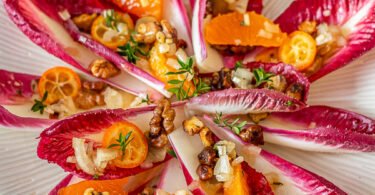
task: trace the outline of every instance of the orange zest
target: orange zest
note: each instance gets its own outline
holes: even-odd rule
[[[307,33],[300,31],[295,31],[289,35],[289,37],[282,45],[279,49],[279,53],[278,55],[280,60],[285,63],[293,65],[297,70],[302,71],[306,69],[313,64],[317,51],[316,43],[313,37]]]
[[[110,145],[115,144],[119,144],[117,140],[120,136],[120,134],[124,136],[131,132],[129,139],[130,140],[123,155],[120,146],[111,147],[114,149],[117,149],[119,153],[118,157],[113,161],[115,166],[122,168],[133,168],[138,166],[143,163],[147,156],[148,152],[148,146],[146,138],[142,131],[138,127],[131,123],[126,121],[121,121],[114,124],[107,129],[106,130],[102,142],[102,146],[107,149]]]
[[[276,63],[280,61],[278,58],[278,48],[266,48],[256,55],[255,60],[259,62],[270,63]]]
[[[123,11],[133,14],[139,17],[148,16],[153,16],[157,18],[159,20],[161,20],[162,16],[163,1],[161,0],[134,0],[130,1],[116,0],[112,0],[112,2],[119,6]]]
[[[228,45],[249,46],[253,46],[276,47],[280,46],[287,37],[286,33],[284,33],[280,30],[279,26],[275,24],[271,21],[265,17],[254,12],[248,12],[243,14],[236,12],[226,14],[217,16],[207,23],[205,27],[204,35],[208,43],[216,45]]]
[[[114,16],[119,25],[114,24],[114,29],[106,25],[106,20],[103,15],[98,16],[93,23],[92,27],[91,28],[91,34],[94,40],[95,40],[101,43],[107,47],[116,50],[118,46],[121,46],[125,44],[129,41],[130,37],[131,30],[134,29],[134,25],[132,20],[128,14],[126,14],[115,12]]]
[[[68,68],[64,67],[55,67],[50,69],[43,73],[38,83],[38,87],[40,98],[47,92],[48,93],[47,98],[45,102],[48,104],[54,103],[63,98],[68,97],[73,97],[73,98],[77,96],[81,88],[81,82],[79,76],[72,70]]]
[[[224,195],[246,195],[251,194],[251,189],[249,189],[249,187],[246,182],[246,173],[243,173],[241,165],[237,165],[233,167],[233,175],[232,179],[225,184],[224,191]]]
[[[158,44],[157,44],[151,49],[150,54],[150,58],[149,60],[151,69],[153,73],[158,79],[166,84],[166,89],[170,89],[176,87],[174,84],[171,84],[167,82],[173,80],[178,80],[182,81],[184,80],[186,75],[184,74],[170,75],[165,75],[169,72],[177,72],[179,71],[175,67],[171,67],[171,66],[167,64],[167,59],[168,59],[166,55],[159,52],[158,48]],[[183,85],[183,89],[186,91],[189,91],[188,95],[192,95],[194,93],[195,87],[192,81],[185,81]],[[177,60],[176,57],[171,57],[169,58]]]

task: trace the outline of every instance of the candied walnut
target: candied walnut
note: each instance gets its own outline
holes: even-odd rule
[[[202,164],[198,166],[197,171],[196,170],[198,177],[199,175],[200,180],[205,181],[206,181],[212,178],[213,176],[213,168],[211,166],[207,165],[204,165]]]
[[[198,159],[201,165],[202,164],[213,166],[216,160],[217,156],[216,151],[210,146],[206,147],[198,154]]]
[[[292,84],[288,87],[286,91],[286,95],[295,99],[300,100],[302,99],[302,96],[304,89],[303,85],[298,83],[294,83]]]
[[[94,60],[90,65],[89,68],[92,74],[96,77],[105,79],[108,78],[115,76],[120,73],[120,70],[115,66],[111,63],[106,60],[102,59],[96,59],[98,60]]]
[[[160,33],[161,28],[159,23],[155,19],[148,16],[140,19],[138,20],[143,20],[145,21],[137,25],[136,29],[136,33],[132,35],[135,41],[138,42],[149,44],[154,43],[157,37],[156,36],[159,31]]]
[[[83,90],[81,91],[80,91],[76,98],[75,97],[74,102],[77,108],[84,109],[88,109],[92,108],[96,106],[101,106],[105,105],[104,98],[104,96],[98,93],[91,91],[87,91]]]
[[[267,118],[269,115],[269,113],[257,113],[255,114],[248,114],[248,116],[254,123],[258,123],[263,120]]]
[[[173,122],[175,118],[175,112],[173,108],[171,108],[171,104],[169,100],[165,99],[162,99],[157,105],[153,113],[154,115],[149,123],[150,127],[149,137],[151,138],[151,142],[153,146],[158,147],[162,147],[167,144],[168,140],[166,135],[165,134],[171,133],[174,129],[174,124]],[[165,137],[165,141],[164,139],[163,137]]]
[[[239,135],[242,140],[246,142],[251,143],[255,145],[263,145],[264,143],[263,134],[263,130],[261,126],[257,125],[250,125],[249,127],[241,131]]]
[[[151,187],[147,187],[145,188],[144,188],[142,192],[139,194],[144,195],[154,195],[155,191],[155,189]]]
[[[103,91],[106,87],[107,85],[103,82],[99,81],[97,82],[83,81],[82,84],[82,88],[87,90],[91,90],[99,92]]]
[[[168,144],[168,139],[166,134],[162,133],[162,134],[155,138],[151,138],[150,143],[151,141],[152,146],[156,147],[157,148],[161,148]]]
[[[185,41],[182,39],[178,39],[176,45],[177,49],[182,48],[182,49],[186,49],[187,48],[187,44],[186,41]]]
[[[214,144],[213,135],[211,131],[206,127],[204,127],[204,128],[200,130],[199,134],[202,142],[204,146],[210,146]]]
[[[269,80],[265,85],[266,88],[273,89],[277,91],[284,92],[287,87],[287,82],[284,76],[280,75],[276,75],[269,78]]]
[[[232,79],[232,75],[231,70],[227,68],[223,68],[218,72],[214,72],[212,75],[211,89],[213,90],[217,90],[226,89],[232,87],[233,84]]]
[[[166,20],[161,20],[160,25],[161,23],[162,30],[168,40],[169,37],[169,39],[173,39],[173,42],[177,42],[177,30]]]
[[[78,16],[76,16],[72,19],[73,21],[79,29],[85,32],[89,32],[91,31],[91,27],[94,21],[97,17],[97,14],[95,13],[91,14],[82,14]]]
[[[317,23],[316,22],[316,21],[305,21],[301,23],[298,27],[299,30],[302,31],[303,31],[309,34],[313,34],[316,30]]]
[[[59,114],[60,113],[54,112],[50,114],[49,115],[49,119],[58,119],[59,118]]]
[[[203,122],[199,119],[197,117],[193,116],[192,118],[183,121],[183,128],[185,132],[192,136],[200,132],[204,126]]]

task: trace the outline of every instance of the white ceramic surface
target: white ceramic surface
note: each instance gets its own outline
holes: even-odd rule
[[[38,141],[38,133],[30,132],[14,132],[4,129],[0,129],[0,194],[45,194],[66,175],[59,167],[38,159],[36,155],[36,149]],[[310,94],[309,104],[322,104],[344,108],[358,112],[374,118],[375,112],[375,50],[369,53],[348,66],[325,77],[313,84]],[[362,195],[375,194],[375,157],[374,153],[360,154],[335,154],[313,153],[271,145],[267,145],[266,148],[290,161],[322,176],[328,179],[350,194],[358,194]],[[3,6],[0,4],[0,69],[4,69],[28,73],[40,74],[49,67],[57,65],[66,65],[65,63],[36,46],[24,36],[6,16]],[[264,14],[273,19],[287,7],[291,0],[264,0],[265,5]]]

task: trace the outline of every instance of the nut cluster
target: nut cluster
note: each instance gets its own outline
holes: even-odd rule
[[[149,124],[150,126],[150,130],[149,135],[151,144],[155,147],[160,148],[164,147],[168,142],[167,134],[171,133],[174,129],[175,128],[173,122],[175,118],[175,111],[172,107],[171,109],[171,104],[169,100],[165,99],[161,99],[158,103],[153,113],[154,115],[151,120]]]
[[[96,59],[90,64],[89,68],[93,76],[105,79],[113,77],[120,73],[120,70],[114,65],[108,61],[103,59]]]
[[[97,106],[101,106],[105,105],[104,97],[102,93],[101,92],[106,88],[106,84],[102,82],[97,82],[83,81],[82,85],[82,89],[74,100],[74,102],[77,108],[85,109],[89,109],[94,107]]]
[[[91,31],[91,27],[94,21],[97,17],[98,15],[95,13],[91,13],[93,14],[83,14],[76,16],[72,19],[76,26],[81,30],[85,32],[89,32]]]

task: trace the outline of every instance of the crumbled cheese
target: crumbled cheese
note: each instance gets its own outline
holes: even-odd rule
[[[241,40],[237,39],[235,39],[234,42],[236,46],[239,46],[241,44]]]
[[[262,29],[258,32],[257,36],[259,37],[268,38],[266,39],[271,39],[273,36],[273,34]]]
[[[315,39],[317,46],[322,45],[331,41],[333,38],[332,34],[329,32],[328,25],[325,23],[323,23],[317,26],[318,35]]]
[[[71,17],[68,11],[66,9],[60,12],[58,12],[58,13],[60,17],[63,21],[66,21],[71,18]]]
[[[280,31],[279,27],[277,26],[279,25],[272,24],[267,21],[265,22],[264,23],[264,27],[267,32],[275,33],[279,33]]]
[[[107,87],[104,92],[103,94],[104,96],[104,102],[105,102],[107,107],[112,109],[117,108],[123,108],[124,104],[123,95],[116,90],[110,87]]]
[[[240,88],[241,89],[250,89],[254,87],[251,84],[252,79],[253,81],[254,75],[251,71],[250,71],[247,69],[241,68],[237,68],[237,70],[233,71],[232,74],[232,80],[236,87]]]
[[[248,13],[244,13],[246,14],[243,14],[243,25],[246,26],[250,26],[250,17]]]
[[[170,49],[168,44],[164,43],[162,44],[160,44],[158,48],[160,53],[163,54],[168,52],[169,50]]]

